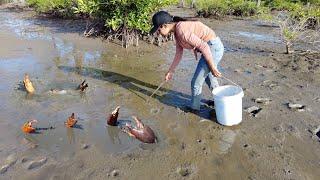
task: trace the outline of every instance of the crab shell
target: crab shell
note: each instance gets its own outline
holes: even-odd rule
[[[75,116],[73,112],[72,114],[67,120],[65,123],[66,127],[71,128],[77,123],[77,119],[76,121]]]
[[[117,106],[114,111],[110,114],[107,120],[107,124],[111,126],[115,126],[117,125],[117,121],[119,113],[120,106]]]

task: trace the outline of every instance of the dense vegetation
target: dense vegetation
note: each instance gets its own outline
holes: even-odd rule
[[[150,27],[150,17],[153,12],[165,6],[172,4],[177,4],[178,0],[27,0],[28,4],[34,6],[39,12],[54,13],[55,15],[66,16],[82,15],[105,20],[105,26],[115,30],[123,26],[143,32],[147,32]],[[291,16],[296,18],[313,17],[316,21],[320,22],[320,0],[264,0],[260,1],[256,0],[186,0],[186,4],[193,2],[199,15],[206,16],[222,17],[227,15],[242,16],[251,16],[263,13],[267,13],[271,10],[286,10],[290,12]]]
[[[297,17],[308,16],[312,16],[320,18],[320,0],[266,0],[262,1],[254,0],[196,0],[195,6],[197,10],[200,15],[207,16],[222,17],[227,15],[244,16],[250,16],[262,13],[266,13],[272,11],[270,10],[289,11],[293,16]],[[191,0],[186,1],[191,3]]]
[[[222,17],[227,15],[244,16],[251,16],[255,14],[256,14],[258,9],[256,4],[254,1],[238,0],[197,0],[195,4],[195,6],[197,10],[199,15],[201,15],[205,17],[211,16],[218,17]]]
[[[55,16],[66,17],[71,17],[78,16],[88,18],[96,22],[93,26],[89,26],[85,34],[89,36],[96,33],[98,29],[103,29],[103,33],[109,38],[113,38],[122,39],[123,45],[133,44],[138,42],[141,34],[147,34],[151,26],[150,22],[151,16],[154,12],[166,6],[173,4],[177,5],[179,1],[183,1],[185,5],[190,4],[194,7],[200,16],[206,17],[210,16],[222,18],[228,15],[239,16],[260,16],[270,15],[274,10],[286,12],[286,16],[292,19],[291,24],[297,24],[292,21],[305,22],[312,28],[318,27],[320,23],[320,0],[27,0],[27,3],[32,6],[39,12],[44,13],[48,13]],[[294,37],[288,28],[284,28],[283,35],[292,38]]]
[[[98,28],[93,26],[100,24],[99,31],[103,28],[108,35],[109,38],[118,38],[122,39],[123,45],[127,47],[130,44],[137,43],[140,34],[146,34],[150,30],[151,26],[150,20],[152,13],[163,7],[178,2],[170,0],[27,0],[27,3],[31,6],[35,7],[36,10],[41,13],[49,13],[53,15],[62,17],[79,16],[89,18],[94,21],[99,23],[92,23],[95,25],[90,27],[84,35],[90,36],[96,32]],[[101,27],[101,21],[102,23],[102,28]]]
[[[299,41],[307,44],[311,44],[314,50],[307,49],[308,52],[315,52],[320,53],[320,44],[319,40],[320,34],[320,0],[180,0],[180,6],[184,6],[186,7],[190,5],[191,8],[196,8],[198,15],[205,17],[223,18],[226,16],[254,16],[280,26],[279,31],[282,37],[282,39],[286,47],[286,52],[290,53],[294,52],[294,44]]]

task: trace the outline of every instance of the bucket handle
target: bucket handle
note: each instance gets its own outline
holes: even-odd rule
[[[236,86],[241,88],[238,84],[227,78],[223,76],[221,76],[222,78],[235,85]]]

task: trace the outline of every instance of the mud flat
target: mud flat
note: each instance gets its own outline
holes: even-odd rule
[[[0,77],[0,133],[0,179],[104,179],[108,178],[131,179],[305,179],[317,179],[320,175],[320,140],[319,136],[320,114],[319,110],[320,86],[319,59],[284,55],[285,49],[279,38],[276,27],[258,26],[254,20],[237,20],[219,21],[208,19],[200,19],[213,28],[225,44],[226,49],[222,64],[224,75],[245,88],[244,109],[255,106],[261,109],[256,116],[243,111],[243,123],[234,127],[223,127],[216,122],[213,110],[208,107],[204,108],[199,115],[184,112],[183,108],[190,98],[190,82],[196,63],[190,51],[185,51],[184,58],[178,68],[173,81],[166,85],[147,103],[147,98],[162,80],[172,60],[175,50],[173,42],[165,44],[160,48],[143,43],[138,47],[123,49],[116,43],[107,43],[102,40],[82,37],[82,22],[77,20],[64,20],[36,18],[32,11],[16,13],[2,8],[0,14]],[[131,115],[136,115],[155,131],[159,141],[157,144],[143,144],[121,132],[117,127],[105,127],[107,114],[118,105],[121,105],[121,121],[131,120]],[[28,119],[37,119],[40,127],[55,126],[54,130],[44,131],[40,134],[22,135],[20,127]],[[46,93],[52,88],[72,89],[85,78],[89,84],[86,94],[72,93],[61,95],[54,95]],[[32,96],[27,96],[25,92],[16,88],[27,71],[36,88],[36,93]],[[76,115],[82,128],[66,129],[62,124],[73,111]],[[297,111],[288,107],[288,103],[304,105],[304,111]],[[210,95],[208,89],[204,87],[204,98],[209,99]],[[267,103],[259,103],[258,98],[272,100]],[[221,84],[228,83],[221,80]]]

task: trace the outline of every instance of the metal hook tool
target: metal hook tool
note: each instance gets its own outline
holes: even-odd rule
[[[149,100],[162,86],[166,83],[165,79],[158,87],[149,97]]]

